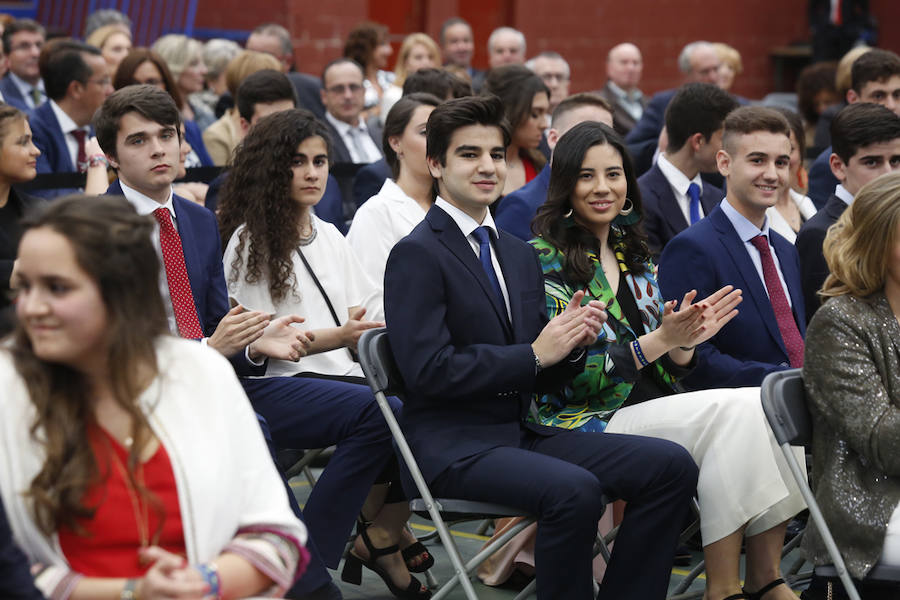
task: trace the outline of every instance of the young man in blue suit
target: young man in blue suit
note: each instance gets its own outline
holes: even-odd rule
[[[534,237],[531,227],[531,223],[539,207],[545,202],[549,187],[552,155],[551,159],[534,179],[521,188],[505,196],[500,202],[495,215],[497,226],[526,242]],[[612,109],[608,102],[598,94],[588,93],[579,93],[562,100],[552,114],[550,128],[547,135],[547,142],[552,153],[559,138],[572,127],[584,121],[597,121],[612,127],[613,118]]]
[[[670,239],[709,213],[725,195],[721,189],[701,179],[700,172],[708,173],[717,171],[716,156],[721,147],[722,125],[728,113],[738,107],[738,103],[726,92],[714,85],[706,83],[689,83],[679,89],[666,110],[665,124],[668,135],[668,146],[651,169],[638,179],[644,210],[644,227],[648,237],[648,244],[654,256],[658,256]]]
[[[697,367],[683,382],[690,389],[750,386],[758,386],[767,373],[802,365],[805,316],[797,252],[791,244],[769,228],[765,210],[775,204],[779,191],[789,183],[790,128],[785,118],[772,108],[742,107],[732,112],[725,120],[722,148],[717,156],[719,170],[727,180],[727,197],[702,220],[677,235],[663,250],[659,265],[659,283],[665,298],[681,297],[693,288],[702,296],[729,284],[743,290],[744,300],[737,316],[712,338],[697,348]]]
[[[599,435],[536,425],[527,420],[533,391],[557,386],[584,369],[584,347],[596,338],[606,315],[596,300],[582,306],[583,292],[576,293],[565,313],[548,322],[542,274],[533,248],[496,227],[487,208],[503,190],[510,130],[497,97],[468,97],[450,101],[435,109],[427,124],[427,161],[440,195],[422,223],[395,246],[389,258],[385,278],[385,309],[390,343],[407,387],[402,425],[422,472],[435,495],[506,504],[538,517],[536,550],[537,592],[539,599],[591,599],[591,549],[604,499],[624,498],[629,504],[599,598],[664,598],[674,549],[687,501],[695,486],[696,466],[681,447],[661,440],[614,434]]]
[[[178,132],[179,112],[169,94],[150,85],[125,87],[109,96],[94,121],[100,144],[119,176],[107,193],[124,195],[141,214],[152,214],[161,222],[154,239],[163,257],[160,286],[173,334],[182,332],[184,300],[177,302],[171,284],[183,280],[163,245],[162,226],[175,225],[179,242],[166,244],[181,251],[192,303],[202,331],[190,336],[229,357],[255,410],[267,420],[275,444],[282,448],[317,448],[337,444],[337,449],[306,504],[305,511],[310,538],[307,544],[312,559],[303,577],[288,596],[308,600],[335,600],[341,597],[325,566],[336,568],[351,530],[373,483],[393,456],[390,434],[370,390],[365,386],[305,378],[279,377],[246,377],[265,375],[267,357],[296,361],[305,354],[309,341],[301,330],[291,325],[303,320],[295,314],[271,320],[270,315],[236,306],[229,309],[219,233],[213,212],[173,194],[171,186],[177,171],[180,144]]]

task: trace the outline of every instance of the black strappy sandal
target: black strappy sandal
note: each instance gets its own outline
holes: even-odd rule
[[[359,533],[369,553],[369,560],[364,560],[352,551],[347,555],[341,575],[341,579],[345,582],[360,586],[362,579],[362,567],[364,566],[378,575],[395,597],[401,600],[425,600],[431,597],[431,591],[423,587],[417,578],[411,575],[411,580],[406,589],[399,588],[393,581],[389,573],[376,562],[378,558],[399,552],[399,548],[397,544],[384,548],[378,549],[374,547],[365,529]]]
[[[772,581],[755,592],[747,592],[745,589],[744,591],[747,597],[751,600],[762,600],[762,598],[765,594],[779,585],[786,584],[785,580],[783,578],[779,578]]]

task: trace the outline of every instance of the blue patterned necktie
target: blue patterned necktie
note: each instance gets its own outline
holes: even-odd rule
[[[490,232],[487,227],[481,226],[473,230],[472,234],[479,244],[479,258],[482,266],[490,282],[499,301],[500,306],[505,309],[506,304],[502,293],[498,278],[494,269],[491,258],[490,236]]]
[[[688,186],[688,194],[690,198],[690,223],[691,225],[701,220],[700,205],[700,186],[693,182]]]

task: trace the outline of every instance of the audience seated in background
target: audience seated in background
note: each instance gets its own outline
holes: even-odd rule
[[[131,32],[133,25],[131,20],[127,15],[120,11],[113,9],[99,9],[91,12],[85,19],[83,36],[85,39],[91,36],[95,30],[108,25],[116,25],[122,29]]]
[[[532,241],[543,267],[548,317],[563,314],[575,290],[584,290],[587,297],[607,305],[608,317],[602,332],[587,349],[586,368],[571,381],[539,398],[539,423],[572,430],[641,435],[668,440],[686,447],[700,468],[698,493],[706,572],[705,599],[716,600],[741,598],[740,559],[742,539],[746,536],[747,572],[743,588],[755,596],[795,600],[793,593],[780,577],[781,550],[788,521],[806,505],[764,417],[757,388],[709,390],[679,394],[679,381],[697,365],[695,347],[714,335],[737,315],[742,292],[727,285],[704,298],[693,292],[665,302],[656,283],[656,269],[647,250],[640,224],[642,210],[641,195],[623,140],[609,127],[595,122],[577,125],[559,139],[554,154],[548,198],[534,221],[538,237]]]
[[[388,113],[395,102],[402,96],[403,85],[409,75],[423,68],[434,68],[440,66],[440,50],[435,42],[427,35],[423,33],[413,33],[405,37],[399,51],[394,72],[395,79],[384,91],[381,101],[379,116],[380,120],[383,125]]]
[[[550,162],[548,162],[537,176],[524,186],[505,196],[499,201],[495,216],[496,223],[499,228],[525,241],[530,240],[534,235],[531,227],[532,221],[538,209],[546,201],[550,178]],[[547,134],[547,142],[552,152],[561,136],[573,126],[584,121],[596,121],[612,126],[613,118],[612,110],[608,102],[597,94],[581,93],[569,97],[561,102],[553,112],[550,127]]]
[[[743,107],[734,111],[725,118],[722,148],[717,155],[718,167],[727,182],[727,196],[708,216],[679,234],[665,246],[659,261],[659,283],[664,298],[681,298],[694,289],[702,298],[728,284],[742,290],[744,299],[737,316],[710,339],[697,347],[697,367],[682,380],[686,388],[694,390],[725,387],[758,386],[767,373],[802,365],[804,332],[806,323],[797,252],[792,245],[769,227],[765,211],[776,202],[781,188],[788,185],[791,147],[789,125],[783,116],[773,109],[761,107]]]
[[[37,173],[86,173],[91,167],[106,175],[106,160],[94,160],[94,154],[88,152],[88,143],[93,134],[90,125],[92,117],[104,100],[112,91],[108,65],[97,48],[70,39],[59,39],[48,43],[41,66],[42,74],[50,100],[36,109],[31,119],[34,144],[42,151],[37,163]],[[37,195],[52,197],[80,191],[71,187],[36,190]]]
[[[352,60],[362,67],[364,75],[363,83],[364,89],[364,101],[363,112],[366,119],[379,116],[381,98],[384,92],[394,82],[394,73],[386,70],[389,58],[393,52],[388,36],[388,28],[384,25],[372,22],[363,22],[354,27],[348,34],[343,48],[343,57]]]
[[[183,106],[185,102],[183,96],[163,59],[154,51],[147,48],[139,47],[133,49],[121,62],[113,80],[113,87],[117,90],[129,85],[140,84],[151,85],[168,92],[178,106]],[[212,161],[203,144],[202,132],[196,122],[184,119],[185,136],[192,148],[192,153],[187,157],[186,166],[189,168],[201,166],[212,166]]]
[[[804,144],[812,157],[816,156],[825,148],[816,146],[815,133],[819,120],[825,111],[842,102],[842,98],[838,95],[835,85],[837,62],[829,62],[815,63],[804,68],[798,77],[796,87],[798,108],[804,121]],[[806,161],[807,153],[801,157]]]
[[[366,121],[363,117],[364,100],[363,71],[359,64],[348,58],[341,58],[332,61],[324,68],[322,78],[323,85],[322,100],[326,108],[325,121],[329,129],[334,146],[334,161],[338,163],[366,164],[376,161],[382,157],[380,150],[381,132],[376,120]]]
[[[802,227],[796,240],[796,245],[800,258],[802,285],[808,319],[817,311],[821,300],[817,293],[824,283],[829,272],[823,251],[823,244],[828,230],[854,201],[854,197],[865,184],[883,174],[900,169],[900,117],[884,107],[869,103],[855,103],[843,108],[831,122],[832,152],[830,156],[830,168],[838,182],[824,207]]]
[[[851,76],[852,66],[856,59],[872,49],[869,45],[861,45],[855,47],[842,56],[838,62],[834,78],[834,84],[837,96],[837,103],[824,110],[816,124],[813,145],[818,149],[815,155],[810,155],[809,158],[815,158],[826,148],[831,145],[830,138],[830,123],[835,114],[847,104],[846,99],[847,93],[851,87]]]
[[[678,444],[646,438],[572,432],[524,422],[533,392],[554,387],[584,368],[584,347],[595,339],[605,318],[602,304],[594,301],[580,307],[584,292],[576,292],[564,314],[550,321],[544,309],[542,277],[533,248],[494,226],[488,207],[500,196],[506,171],[504,153],[512,137],[502,103],[496,96],[454,99],[434,109],[427,123],[427,161],[440,195],[422,222],[392,249],[385,274],[385,304],[390,344],[406,386],[401,427],[434,496],[507,504],[537,518],[540,532],[535,553],[538,599],[594,599],[591,579],[591,550],[604,499],[624,498],[629,504],[598,599],[663,597],[667,586],[677,534],[696,483],[696,465]]]
[[[491,69],[507,65],[524,65],[526,58],[526,41],[523,33],[511,27],[504,26],[493,30],[488,39],[487,47],[489,64]]]
[[[655,94],[646,106],[640,118],[628,134],[626,140],[629,146],[629,153],[635,162],[636,171],[639,176],[649,170],[665,123],[664,117],[667,106],[678,89],[670,89]],[[678,66],[686,83],[695,82],[718,84],[718,72],[721,62],[712,43],[697,40],[686,45],[678,56]]]
[[[225,74],[228,64],[241,52],[241,48],[234,40],[215,38],[205,42],[203,48],[203,60],[207,67],[207,73],[205,79],[205,89],[191,96],[198,102],[202,102],[208,108],[213,111],[216,118],[220,118],[227,108],[221,97],[228,91]],[[233,99],[229,98],[231,104],[233,107]]]
[[[562,100],[569,96],[570,77],[571,73],[569,65],[561,54],[551,51],[544,51],[524,64],[542,79],[550,91],[550,102],[547,114],[551,114]]]
[[[830,272],[820,293],[826,300],[810,322],[803,376],[813,421],[812,470],[815,496],[849,571],[864,599],[885,600],[898,597],[900,591],[896,582],[879,584],[860,582],[874,565],[900,566],[900,484],[897,480],[900,436],[897,425],[900,414],[900,366],[896,349],[900,341],[900,255],[896,252],[900,241],[900,173],[885,174],[862,187],[853,203],[829,231],[823,248]],[[814,564],[831,564],[831,558],[817,529],[810,528],[804,538],[804,547]],[[821,596],[809,596],[817,600],[838,593],[842,586],[836,579],[827,582]]]
[[[548,112],[550,92],[547,86],[535,73],[520,64],[509,64],[505,66],[492,68],[489,72],[481,91],[481,95],[496,95],[503,103],[506,118],[512,128],[510,143],[506,150],[507,174],[504,187],[501,191],[504,195],[522,187],[528,182],[534,179],[547,162],[547,158],[538,149],[542,143]]]
[[[621,135],[627,135],[641,117],[648,101],[638,87],[641,79],[643,64],[641,52],[634,44],[625,42],[614,46],[607,55],[606,64],[607,81],[605,85],[599,92],[613,107],[614,128]]]
[[[860,56],[851,65],[851,84],[846,93],[847,104],[862,102],[881,104],[900,116],[900,56],[892,52],[879,49],[871,49]],[[830,166],[830,158],[833,153],[831,144],[819,155],[809,169],[809,195],[819,208],[823,207],[839,182],[834,175]]]
[[[788,184],[779,191],[778,199],[775,205],[767,209],[767,215],[771,228],[778,233],[788,241],[794,243],[802,225],[815,215],[817,210],[812,200],[803,194],[807,180],[807,176],[803,163],[805,152],[804,127],[801,117],[795,112],[786,108],[776,107],[775,109],[785,117],[791,128],[791,149]],[[811,315],[807,305],[807,319]]]
[[[354,250],[363,270],[377,289],[380,298],[383,294],[384,270],[390,251],[396,242],[407,235],[424,217],[434,202],[433,182],[425,158],[425,128],[428,117],[441,100],[429,94],[413,93],[400,99],[391,110],[385,124],[383,150],[393,176],[385,180],[380,191],[358,209],[346,238]]]
[[[652,256],[657,257],[673,237],[711,212],[724,196],[722,190],[701,179],[700,172],[717,172],[717,154],[722,148],[723,121],[739,104],[726,92],[709,83],[689,83],[679,89],[666,107],[665,124],[668,135],[668,145],[648,172],[642,175],[638,180],[644,204],[644,226]]]
[[[733,85],[735,77],[743,71],[743,66],[740,53],[733,47],[723,43],[714,43],[713,45],[720,60],[717,85],[728,93]]]
[[[290,510],[287,494],[270,459],[251,407],[228,363],[210,349],[168,335],[166,314],[158,285],[159,261],[151,237],[156,221],[138,214],[124,198],[76,196],[58,201],[28,221],[21,241],[15,279],[19,325],[0,355],[0,376],[3,391],[0,445],[8,467],[0,471],[0,492],[15,540],[34,563],[45,567],[35,573],[35,583],[48,598],[68,589],[73,596],[91,598],[113,595],[154,598],[168,592],[192,598],[225,592],[236,597],[283,594],[307,564],[306,529]],[[209,448],[215,448],[215,460],[209,460]]]
[[[120,25],[112,24],[101,27],[95,31],[85,40],[87,44],[98,48],[106,61],[109,68],[110,77],[114,74],[118,65],[124,58],[132,48],[132,40],[130,30],[126,30]]]
[[[467,74],[474,90],[478,92],[483,81],[485,72],[471,67],[475,48],[472,29],[470,23],[459,17],[452,17],[442,24],[439,37],[444,65],[460,69]]]
[[[39,59],[46,37],[46,32],[43,26],[31,19],[19,19],[7,25],[2,32],[3,50],[8,70],[0,81],[0,93],[2,93],[3,101],[29,114],[46,101],[47,95],[39,66]]]
[[[305,508],[312,536],[328,566],[336,569],[354,516],[341,508],[356,509],[379,471],[370,468],[380,464],[383,471],[377,482],[391,485],[373,487],[363,513],[373,524],[362,527],[344,567],[342,579],[359,585],[361,565],[379,574],[393,594],[406,598],[427,598],[431,594],[408,572],[408,566],[423,571],[433,561],[405,528],[410,510],[400,483],[384,420],[376,418],[377,404],[352,353],[363,331],[383,325],[381,299],[344,237],[331,225],[314,216],[312,209],[322,196],[328,175],[329,137],[326,127],[308,111],[295,109],[276,113],[259,120],[238,149],[222,195],[219,211],[222,239],[227,242],[224,259],[229,296],[247,308],[283,319],[304,318],[309,343],[301,360],[269,358],[264,378],[244,381],[256,408],[271,423],[273,439],[283,447],[319,447],[341,442],[333,438],[363,415],[372,420],[369,435],[379,438],[370,457],[344,455],[337,465],[333,456]],[[324,479],[333,486],[343,476],[342,488],[320,489]],[[402,556],[397,544],[413,548],[411,557]],[[330,506],[321,506],[322,495],[331,491]],[[346,480],[350,475],[360,479],[364,487]],[[392,408],[399,412],[401,403],[393,397]],[[357,448],[364,442],[349,440]],[[404,565],[404,557],[415,564]]]
[[[206,65],[203,61],[203,44],[183,34],[168,34],[159,38],[153,43],[152,48],[165,62],[178,89],[182,102],[180,106],[182,119],[196,123],[201,132],[215,121],[215,116],[204,104],[193,101],[191,96],[203,90],[207,71]]]

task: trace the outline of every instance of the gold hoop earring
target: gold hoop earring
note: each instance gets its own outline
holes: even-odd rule
[[[622,209],[619,211],[619,215],[626,216],[631,214],[634,209],[634,206],[632,201],[626,197],[625,202]]]

